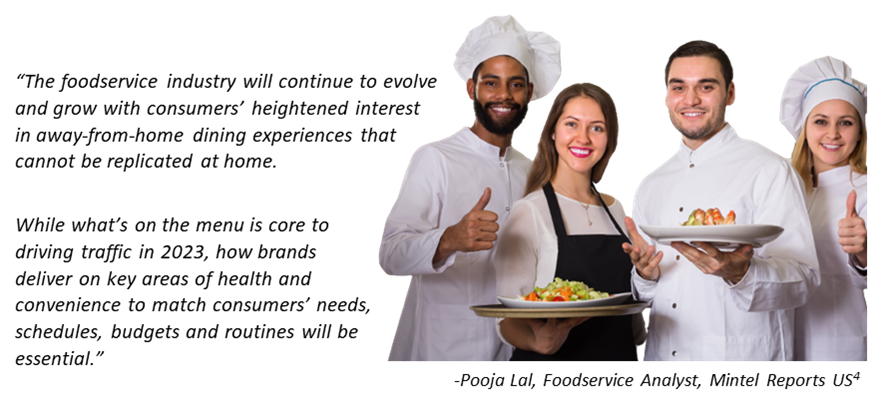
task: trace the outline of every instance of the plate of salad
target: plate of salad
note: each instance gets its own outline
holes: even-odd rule
[[[632,294],[628,292],[613,294],[597,291],[581,282],[563,280],[557,277],[544,288],[537,287],[526,295],[515,297],[505,297],[499,296],[498,300],[505,306],[511,308],[535,309],[556,308],[570,308],[615,305],[619,304],[626,300]]]

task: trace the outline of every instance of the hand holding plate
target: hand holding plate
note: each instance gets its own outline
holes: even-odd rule
[[[721,277],[735,284],[742,280],[742,279],[748,271],[750,261],[754,254],[754,250],[751,245],[745,244],[730,252],[723,252],[716,248],[712,244],[705,242],[696,242],[697,249],[683,242],[672,242],[671,246],[678,251],[704,273]],[[700,251],[701,248],[705,253]]]
[[[551,318],[544,321],[540,319],[522,319],[530,326],[534,333],[534,340],[531,346],[535,352],[546,355],[553,354],[559,350],[567,338],[571,329],[589,319],[587,316],[582,318],[573,318],[561,319]]]

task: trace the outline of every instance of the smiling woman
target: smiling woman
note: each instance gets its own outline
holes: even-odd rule
[[[572,98],[585,97],[594,102],[605,122],[598,123],[601,119],[594,119],[590,128],[592,133],[604,133],[602,144],[596,143],[598,152],[592,162],[590,176],[592,183],[597,184],[601,181],[616,150],[621,128],[617,116],[617,108],[611,95],[601,87],[592,83],[574,83],[562,90],[556,97],[540,132],[540,138],[537,142],[537,150],[525,190],[525,195],[535,191],[555,177],[562,154],[579,158],[590,155],[590,148],[571,143],[572,149],[567,146],[560,147],[554,137],[556,131],[559,126],[568,131],[580,123],[575,117],[561,119],[566,106]]]

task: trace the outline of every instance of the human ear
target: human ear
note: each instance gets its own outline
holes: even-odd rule
[[[466,87],[468,94],[468,95],[471,100],[475,100],[474,96],[475,92],[474,93],[475,87],[475,83],[472,78],[471,78],[467,80]]]

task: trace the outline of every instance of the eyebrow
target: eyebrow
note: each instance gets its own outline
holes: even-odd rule
[[[829,118],[829,116],[821,113],[817,113],[810,117],[814,118],[817,117]],[[857,119],[854,116],[850,115],[844,115],[839,118],[840,119],[848,118],[856,120],[854,119]]]
[[[711,83],[718,84],[720,83],[717,79],[713,78],[704,78],[697,81],[701,84],[707,83]],[[669,84],[683,84],[686,82],[682,79],[678,78],[673,78],[669,80]]]
[[[500,76],[493,74],[489,73],[482,76],[481,75],[481,79],[500,79]],[[517,76],[513,76],[509,78],[509,81],[519,80],[526,81],[526,77],[519,75]]]
[[[596,123],[605,124],[607,123],[603,120],[594,120],[596,121],[587,122],[591,124]],[[581,120],[576,117],[569,115],[567,116],[566,116],[562,119],[568,119]]]

